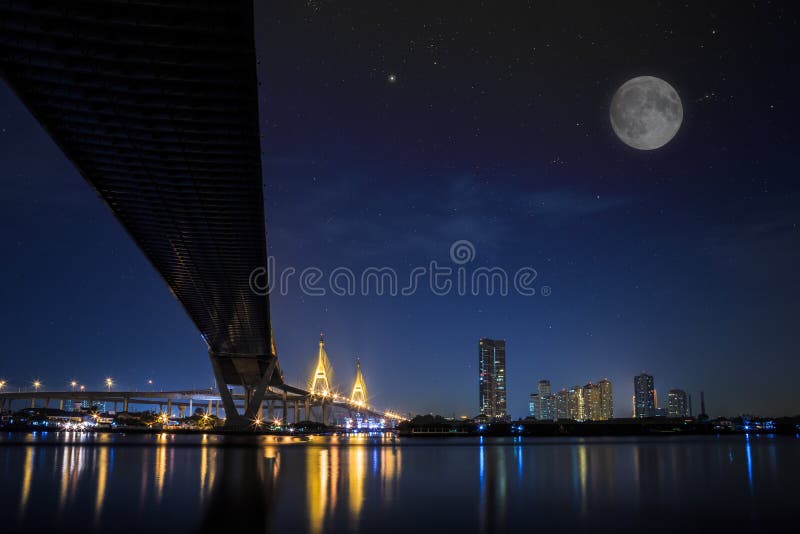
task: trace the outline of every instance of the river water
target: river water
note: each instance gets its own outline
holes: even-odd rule
[[[0,434],[0,532],[187,532],[243,532],[311,533],[336,532],[477,532],[590,531],[594,532],[673,531],[768,531],[795,518],[800,497],[800,438],[773,436],[597,438],[397,438],[391,435],[298,438],[266,436],[71,434],[8,434]]]

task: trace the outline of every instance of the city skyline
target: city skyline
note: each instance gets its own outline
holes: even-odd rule
[[[775,531],[794,524],[796,474],[800,469],[800,420],[794,390],[800,342],[800,190],[794,153],[800,67],[787,56],[799,37],[800,4],[755,0],[747,3],[644,0],[604,3],[510,1],[158,0],[145,1],[23,0],[0,3],[0,224],[3,345],[0,364],[0,499],[5,505],[4,532],[191,532],[394,533],[648,532]]]
[[[302,383],[314,363],[318,331],[330,332],[331,360],[335,368],[346,368],[357,355],[369,369],[371,393],[377,402],[415,412],[470,413],[474,410],[474,339],[468,332],[509,340],[509,412],[524,416],[533,378],[545,375],[557,384],[570,384],[575,376],[609,376],[615,384],[615,413],[628,413],[633,388],[629,378],[644,369],[658,377],[662,394],[674,388],[708,392],[710,413],[778,415],[796,410],[788,378],[798,373],[794,303],[800,300],[796,189],[791,158],[784,149],[796,104],[786,86],[753,84],[779,70],[787,21],[756,7],[735,6],[718,17],[699,6],[660,6],[655,17],[643,6],[633,8],[630,21],[600,13],[590,21],[576,20],[567,7],[509,8],[509,12],[485,12],[474,6],[446,12],[430,29],[407,22],[430,16],[411,6],[312,9],[298,4],[256,10],[268,249],[281,267],[392,267],[401,273],[434,260],[451,267],[450,246],[461,239],[475,244],[474,266],[537,269],[537,283],[551,286],[550,296],[436,296],[424,291],[410,297],[274,295],[271,302],[275,339],[287,381]],[[0,373],[10,383],[28,383],[39,377],[49,388],[74,378],[102,388],[105,375],[136,388],[151,380],[165,389],[212,385],[204,341],[135,244],[7,86],[0,87],[0,150],[7,179],[0,205],[0,237],[7,250],[1,269],[9,355]],[[639,152],[618,140],[608,120],[612,95],[624,81],[640,74],[660,75],[680,93],[685,112],[683,125],[669,144],[655,151]],[[742,28],[763,33],[756,50],[738,37]],[[583,36],[559,48],[560,24]],[[469,20],[483,20],[498,36],[483,43],[484,30]],[[575,57],[577,68],[563,72],[564,57]],[[763,387],[750,387],[754,376]]]

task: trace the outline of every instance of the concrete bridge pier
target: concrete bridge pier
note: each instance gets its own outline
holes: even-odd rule
[[[268,420],[271,421],[274,419],[274,405],[272,400],[271,400],[267,402],[268,410]]]
[[[62,410],[63,412],[64,406],[64,401],[65,400],[61,399],[59,401],[59,410]]]
[[[329,406],[325,399],[323,398],[321,405],[322,410],[322,424],[326,425],[328,424],[329,414]]]
[[[213,400],[211,399],[208,400],[208,405],[206,413],[209,417],[210,416],[212,415],[213,407]]]
[[[172,400],[170,399],[168,399],[167,404],[167,409],[168,417],[172,417]]]
[[[129,407],[129,398],[127,397],[125,397],[123,401],[123,412],[126,412],[127,414]]]
[[[35,398],[31,398],[31,401],[30,408],[35,408]]]
[[[282,413],[282,424],[285,426],[288,422],[288,418],[287,395],[285,390],[283,394]]]
[[[293,421],[295,424],[299,422],[299,403],[296,399],[293,404],[294,408],[294,419]]]
[[[189,414],[190,418],[193,414],[194,416],[193,407],[193,400],[191,396],[189,399],[189,404],[188,406],[189,410]]]
[[[305,399],[305,421],[309,421],[311,417],[311,411],[310,400],[307,396]]]
[[[179,408],[179,416],[182,420],[185,416],[186,406],[184,405],[180,405]]]

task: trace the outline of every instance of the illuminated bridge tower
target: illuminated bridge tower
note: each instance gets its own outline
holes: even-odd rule
[[[318,358],[310,390],[313,395],[319,395],[325,397],[331,392],[329,377],[331,374],[331,366],[325,350],[323,333],[321,333],[319,343]]]
[[[356,377],[350,400],[354,404],[358,406],[365,406],[367,403],[367,393],[366,386],[364,381],[360,363],[360,359],[357,359]]]

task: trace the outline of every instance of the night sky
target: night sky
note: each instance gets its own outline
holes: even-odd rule
[[[516,418],[527,414],[528,395],[541,377],[551,379],[554,390],[608,377],[614,384],[615,416],[630,416],[633,375],[649,371],[663,400],[669,388],[686,388],[699,411],[699,390],[705,390],[709,414],[797,414],[800,242],[797,170],[798,9],[791,4],[641,2],[561,6],[528,2],[283,2],[260,5],[256,10],[268,247],[279,268],[393,267],[405,281],[413,268],[435,261],[451,267],[450,244],[463,239],[475,244],[476,257],[467,267],[536,268],[536,287],[551,286],[550,296],[435,296],[425,287],[412,296],[308,296],[290,284],[289,294],[270,297],[276,342],[287,382],[302,385],[313,368],[321,330],[342,391],[350,389],[358,355],[373,404],[406,412],[472,415],[478,413],[477,342],[480,337],[506,338],[510,414]],[[3,167],[0,224],[3,336],[0,376],[16,389],[39,377],[48,389],[66,389],[71,378],[98,390],[109,375],[124,389],[210,387],[213,382],[205,345],[183,310],[111,214],[6,86],[0,89],[0,158]],[[608,107],[616,88],[639,74],[662,77],[681,94],[685,119],[676,137],[660,150],[638,151],[623,144],[611,129]]]

